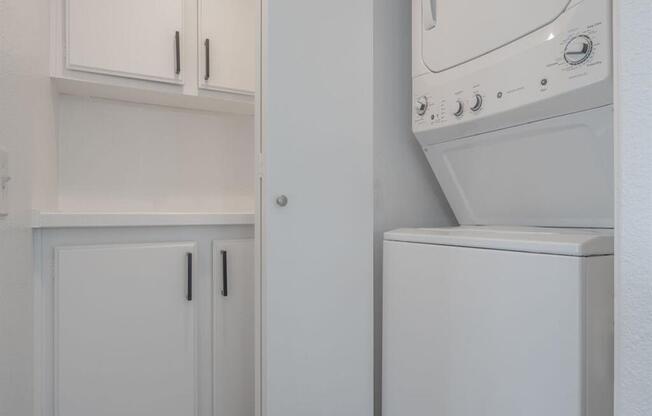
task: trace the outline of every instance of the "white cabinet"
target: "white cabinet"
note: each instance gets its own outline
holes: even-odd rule
[[[254,336],[254,261],[254,247],[253,240],[232,240],[228,241],[213,241],[213,389],[214,416],[254,416],[254,365],[255,361]]]
[[[110,215],[104,222],[85,217],[78,222],[45,222],[35,230],[36,340],[37,407],[39,416],[117,415],[160,416],[253,416],[254,390],[254,276],[253,227],[247,218],[241,222],[225,221],[223,225],[198,224],[192,221],[179,225],[142,216],[133,217],[141,224],[136,226],[129,220]],[[192,253],[192,301],[188,300],[188,253]],[[227,293],[223,295],[223,250],[227,253]]]
[[[255,80],[256,70],[255,66],[256,36],[256,6],[258,2],[254,0],[199,0],[200,66],[200,86],[203,88],[245,93],[253,93],[255,86]]]
[[[66,0],[66,47],[67,67],[71,69],[165,82],[182,83],[183,0]]]
[[[253,96],[256,84],[257,39],[260,33],[257,16],[260,5],[259,0],[51,0],[51,37],[50,72],[58,93],[123,100],[124,101],[239,114],[253,114],[254,108]]]
[[[55,401],[59,416],[111,415],[136,416],[144,415],[171,416],[196,414],[195,336],[195,309],[192,300],[192,262],[196,248],[194,243],[157,243],[159,244],[62,247],[55,248]]]

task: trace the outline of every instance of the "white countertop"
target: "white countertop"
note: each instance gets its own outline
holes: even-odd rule
[[[45,228],[68,228],[91,227],[136,227],[159,226],[223,225],[253,225],[255,221],[254,213],[250,212],[133,212],[69,212],[47,211],[34,211],[32,217],[32,228],[38,229]]]
[[[460,226],[456,227],[400,229],[384,233],[384,240],[388,241],[490,249],[511,251],[574,256],[585,256],[610,255],[614,253],[614,244],[613,229],[580,229],[558,228],[527,227],[489,226]]]

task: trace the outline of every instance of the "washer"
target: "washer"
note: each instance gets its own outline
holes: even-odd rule
[[[473,415],[496,416],[612,416],[613,366],[613,238],[611,230],[577,230],[501,227],[455,227],[440,229],[404,229],[386,233],[384,242],[383,385],[382,403],[384,416],[428,415],[463,416]]]
[[[611,0],[413,0],[413,130],[461,226],[442,229],[401,229],[384,234],[383,370],[382,395],[383,415],[502,416],[612,416],[613,395],[613,146]]]

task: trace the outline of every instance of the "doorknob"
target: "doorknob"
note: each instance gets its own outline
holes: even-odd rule
[[[281,195],[276,198],[276,204],[280,207],[284,207],[288,204],[288,200],[287,196],[283,195]]]

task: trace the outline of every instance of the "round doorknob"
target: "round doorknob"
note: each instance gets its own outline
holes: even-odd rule
[[[281,195],[276,198],[276,204],[280,207],[284,207],[288,204],[288,200],[287,196],[283,195]]]

